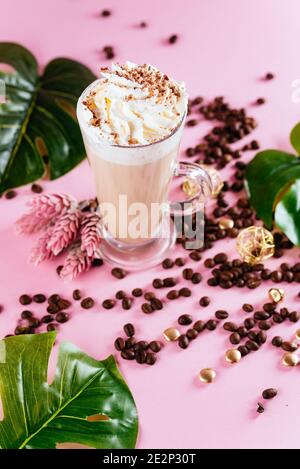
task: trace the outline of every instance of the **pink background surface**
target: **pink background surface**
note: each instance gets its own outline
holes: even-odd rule
[[[153,1],[130,0],[53,0],[49,1],[31,0],[0,0],[0,39],[21,42],[35,53],[42,66],[55,56],[67,56],[83,61],[95,71],[105,63],[100,49],[106,45],[114,45],[119,61],[129,60],[155,64],[178,79],[185,80],[191,97],[199,94],[210,97],[222,94],[235,106],[251,106],[251,102],[261,96],[266,97],[267,105],[250,109],[261,125],[250,137],[258,138],[264,148],[271,146],[289,150],[288,133],[300,117],[300,105],[292,103],[292,81],[300,77],[299,60],[300,31],[299,26],[300,6],[298,0],[226,0]],[[259,352],[251,354],[235,366],[225,365],[223,355],[229,345],[226,332],[220,329],[212,333],[205,333],[185,351],[170,343],[160,355],[158,364],[153,367],[142,367],[134,363],[121,361],[120,366],[135,398],[141,420],[137,448],[290,448],[299,447],[298,419],[300,408],[299,369],[284,369],[280,364],[281,352],[268,343]],[[232,320],[241,321],[247,316],[241,309],[243,302],[252,302],[259,307],[266,299],[269,286],[266,282],[256,291],[226,290],[208,288],[205,281],[193,288],[193,296],[187,300],[179,300],[153,315],[146,316],[140,312],[140,300],[135,301],[133,309],[127,312],[117,308],[108,312],[101,308],[102,299],[112,296],[120,288],[130,292],[134,286],[150,287],[151,280],[160,269],[130,275],[120,282],[112,278],[107,267],[95,269],[71,284],[63,284],[54,271],[58,261],[35,268],[27,264],[27,255],[34,240],[15,236],[12,224],[24,210],[30,193],[29,186],[18,190],[17,199],[0,201],[0,302],[6,309],[0,317],[1,337],[12,331],[21,309],[17,299],[21,293],[59,293],[69,297],[75,287],[97,299],[97,307],[88,312],[74,306],[72,320],[62,327],[58,338],[70,340],[85,351],[100,359],[111,353],[113,340],[122,333],[122,325],[129,321],[134,323],[141,338],[159,338],[166,327],[174,325],[179,314],[190,313],[196,318],[210,318],[216,309],[225,307],[230,311]],[[89,166],[85,162],[66,176],[53,182],[42,182],[45,191],[68,191],[80,199],[95,194]],[[268,404],[264,415],[256,414],[256,403],[265,387],[278,387],[279,396]],[[205,123],[194,128],[185,130],[182,149],[197,142],[206,129]],[[202,367],[214,367],[217,372],[217,381],[211,385],[202,385],[196,376]],[[282,285],[286,291],[286,306],[299,308],[298,287]],[[280,333],[289,340],[298,326],[287,322],[270,331],[269,338]],[[222,250],[235,256],[234,241],[224,241],[206,253],[204,258]],[[211,306],[205,309],[199,308],[198,301],[204,293],[212,297]],[[173,33],[179,34],[180,39],[176,45],[170,46],[163,41]],[[276,73],[276,80],[266,83],[258,79],[268,71]],[[97,15],[104,8],[111,8],[114,14],[105,20]],[[300,256],[296,248],[284,257],[287,262]],[[191,266],[208,276],[207,270],[191,261]],[[136,26],[142,19],[149,23],[149,28],[141,29]],[[282,260],[270,260],[267,267],[278,266]],[[36,306],[33,311],[41,315],[43,308]],[[179,276],[180,268],[173,272]]]

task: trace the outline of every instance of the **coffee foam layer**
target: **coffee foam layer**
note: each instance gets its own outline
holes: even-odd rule
[[[183,83],[178,83],[163,74],[157,69],[149,65],[138,65],[128,62],[124,65],[112,64],[111,69],[102,69],[101,78],[95,82],[84,92],[79,101],[80,119],[88,124],[91,128],[91,133],[103,141],[112,145],[131,146],[139,146],[158,142],[171,134],[180,124],[186,112],[187,104],[187,95]]]

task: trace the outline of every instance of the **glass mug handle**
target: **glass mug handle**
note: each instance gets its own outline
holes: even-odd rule
[[[186,192],[188,196],[185,200],[174,202],[169,202],[169,207],[171,215],[176,216],[183,216],[190,215],[196,211],[197,211],[201,203],[201,208],[205,202],[212,194],[212,181],[207,171],[202,168],[199,164],[181,161],[175,163],[175,166],[173,170],[173,175],[176,177],[185,177],[187,181],[185,181],[186,184],[190,184],[191,191],[190,195]]]

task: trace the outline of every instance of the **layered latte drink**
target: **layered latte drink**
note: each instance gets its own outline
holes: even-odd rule
[[[104,218],[106,231],[114,239],[128,246],[145,244],[155,236],[159,236],[164,205],[167,201],[176,162],[183,124],[187,107],[187,96],[184,85],[176,82],[150,65],[137,65],[128,62],[124,65],[113,64],[111,69],[101,69],[101,78],[92,84],[83,94],[78,103],[78,117],[87,153],[94,175],[100,210]]]

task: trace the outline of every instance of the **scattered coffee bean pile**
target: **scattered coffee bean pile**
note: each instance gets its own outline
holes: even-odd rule
[[[162,349],[163,345],[160,341],[153,340],[149,342],[144,340],[135,341],[135,328],[133,324],[129,323],[124,325],[123,329],[125,334],[127,338],[118,337],[114,343],[115,349],[120,352],[121,357],[126,360],[134,360],[140,364],[155,365],[157,358],[157,353]]]
[[[41,305],[47,302],[46,310],[46,314],[39,318],[38,319],[30,309],[26,309],[22,311],[16,327],[14,331],[14,335],[29,334],[46,331],[53,331],[58,329],[59,325],[67,322],[70,318],[70,314],[66,310],[71,306],[71,302],[57,294],[51,294],[48,298],[43,294],[39,293],[32,296],[26,294],[22,294],[19,299],[19,303],[23,306],[29,306],[35,303]],[[13,335],[9,334],[5,337]]]
[[[235,286],[241,288],[246,287],[250,289],[254,289],[260,286],[263,281],[271,280],[273,283],[288,282],[288,283],[295,282],[300,283],[300,263],[298,262],[293,265],[285,263],[281,264],[278,270],[272,270],[265,268],[264,263],[260,263],[253,265],[235,258],[231,262],[225,253],[220,253],[211,258],[207,258],[204,263],[204,267],[211,269],[212,276],[207,280],[207,284],[214,287],[218,286],[224,289],[229,289]]]
[[[195,115],[199,114],[208,121],[215,121],[223,124],[214,126],[210,132],[204,136],[202,142],[194,147],[187,149],[186,153],[188,157],[195,156],[201,155],[200,162],[209,165],[214,165],[219,169],[223,168],[234,159],[238,159],[242,156],[240,151],[232,150],[230,145],[240,140],[251,133],[257,126],[257,122],[254,118],[247,116],[245,108],[237,109],[230,106],[224,99],[224,97],[216,97],[211,101],[204,103],[204,98],[198,97],[193,100],[189,103],[188,113]],[[250,147],[243,147],[242,151],[259,148],[258,142],[254,141],[255,143],[251,142]],[[186,126],[194,126],[199,122],[196,118],[188,119]]]

